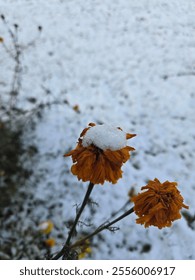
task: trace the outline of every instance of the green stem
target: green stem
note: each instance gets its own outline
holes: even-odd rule
[[[94,184],[90,182],[86,193],[84,199],[80,208],[77,214],[71,229],[69,233],[68,237],[65,244],[59,253],[56,253],[58,254],[51,259],[56,260],[63,256],[63,255],[68,248],[70,248],[69,244],[70,244],[71,239],[75,231],[77,224],[82,213],[85,207],[88,202],[89,198],[94,186]]]
[[[84,238],[71,245],[69,248],[71,249],[72,248],[77,247],[81,245],[83,245],[84,242],[92,237],[97,234],[106,229],[109,229],[109,227],[116,223],[127,216],[134,212],[134,208],[133,207],[127,211],[123,214],[109,223],[102,226],[101,226],[95,230],[95,231]]]

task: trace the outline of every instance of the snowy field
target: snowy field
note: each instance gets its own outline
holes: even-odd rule
[[[153,227],[145,228],[135,223],[136,215],[134,214],[119,222],[120,230],[114,233],[106,231],[93,239],[92,254],[86,258],[95,259],[195,259],[195,199],[195,128],[195,4],[195,0],[142,0],[138,1],[128,0],[55,0],[51,1],[31,0],[0,0],[0,13],[5,16],[10,25],[19,24],[19,41],[25,45],[37,36],[37,26],[42,26],[41,36],[35,40],[35,44],[24,50],[22,59],[23,69],[21,94],[17,101],[22,108],[30,109],[34,104],[28,102],[29,98],[35,98],[40,102],[64,100],[61,104],[45,109],[43,118],[37,125],[35,131],[26,135],[25,141],[37,145],[39,152],[36,164],[32,163],[35,174],[43,174],[44,177],[25,189],[27,195],[21,208],[21,199],[13,198],[10,208],[14,213],[8,220],[15,225],[10,231],[2,231],[1,237],[8,240],[15,235],[15,246],[12,242],[12,258],[19,258],[14,247],[21,243],[17,235],[28,232],[25,238],[32,242],[30,232],[34,232],[40,222],[50,219],[54,224],[53,236],[56,240],[55,252],[61,248],[68,231],[66,224],[75,217],[75,204],[81,203],[88,183],[78,182],[77,178],[71,174],[70,170],[72,162],[70,158],[63,158],[63,154],[74,148],[80,133],[91,121],[98,124],[106,123],[121,127],[126,132],[138,134],[135,138],[128,140],[128,144],[136,149],[129,161],[123,167],[123,178],[114,185],[108,183],[96,186],[91,197],[100,206],[88,207],[82,217],[83,222],[92,214],[93,228],[103,222],[128,201],[128,193],[132,186],[138,191],[148,180],[156,177],[163,182],[167,180],[177,182],[185,202],[189,207],[188,216],[174,222],[172,227],[160,230]],[[0,44],[0,93],[2,99],[6,100],[13,70],[13,62]],[[5,26],[0,21],[0,35],[8,46],[11,42]],[[35,245],[22,258],[34,258],[42,254]],[[80,230],[89,232],[91,228],[83,226]]]

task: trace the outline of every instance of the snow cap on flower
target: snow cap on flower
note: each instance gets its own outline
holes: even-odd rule
[[[84,181],[84,182],[89,181],[94,184],[103,184],[105,180],[116,184],[118,179],[122,177],[122,169],[121,171],[122,164],[126,162],[130,157],[130,151],[135,149],[127,145],[127,140],[135,136],[135,134],[126,133],[120,128],[113,127],[109,125],[95,125],[94,123],[90,123],[88,127],[83,130],[78,141],[78,143],[75,149],[64,155],[67,156],[72,156],[73,163],[74,163],[71,169],[72,173],[78,177],[78,179]]]
[[[183,203],[183,198],[180,193],[176,186],[177,186],[177,182],[171,182],[167,181],[161,184],[158,179],[154,178],[156,179],[149,181],[147,185],[141,188],[141,190],[148,190],[140,193],[136,196],[132,197],[132,201],[134,202],[134,210],[139,218],[135,221],[139,224],[144,224],[145,228],[152,225],[157,227],[160,229],[164,227],[170,227],[173,221],[181,218],[180,210],[184,207],[184,208],[188,209],[189,207]]]
[[[99,125],[91,127],[85,134],[83,137],[82,143],[83,147],[87,147],[93,144],[95,146],[103,150],[107,150],[108,149],[112,151],[119,150],[123,148],[127,145],[126,133],[120,129],[106,124],[102,124],[104,125]]]

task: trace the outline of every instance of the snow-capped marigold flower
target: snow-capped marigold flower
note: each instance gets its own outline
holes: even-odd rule
[[[183,203],[183,198],[177,188],[177,183],[167,181],[162,183],[157,179],[149,181],[147,185],[141,188],[141,190],[148,190],[143,192],[132,198],[132,200],[134,203],[134,212],[140,217],[135,221],[139,224],[143,224],[147,227],[152,225],[156,226],[160,229],[164,227],[170,227],[173,221],[181,218],[180,210],[184,207],[184,208],[188,209],[189,207]]]
[[[126,162],[130,157],[130,151],[135,149],[127,145],[126,141],[136,135],[123,132],[122,128],[116,128],[109,125],[95,125],[94,123],[90,123],[88,128],[85,128],[82,132],[79,139],[78,138],[78,143],[75,149],[64,155],[65,156],[72,156],[73,164],[71,168],[72,173],[78,177],[78,179],[84,181],[84,182],[89,181],[94,184],[102,184],[106,181],[112,182],[113,184],[117,182],[118,179],[122,177],[122,169],[121,171],[122,164]]]
[[[53,224],[50,220],[46,221],[45,221],[39,224],[39,229],[41,233],[48,234],[52,231],[54,225]]]

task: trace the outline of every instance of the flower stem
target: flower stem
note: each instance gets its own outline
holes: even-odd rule
[[[109,227],[116,223],[127,216],[134,212],[134,208],[132,206],[132,208],[125,212],[124,214],[120,215],[120,216],[109,223],[108,223],[97,228],[95,231],[84,238],[71,245],[70,248],[78,247],[78,246],[82,245],[85,241],[89,239],[95,235],[106,229],[109,229]]]
[[[69,247],[70,242],[73,235],[75,231],[77,224],[82,213],[89,199],[89,198],[94,186],[94,184],[90,182],[88,186],[88,188],[83,201],[81,206],[77,214],[71,229],[69,233],[68,237],[65,244],[59,253],[56,253],[58,254],[51,259],[56,260],[63,256],[64,253]]]

